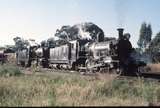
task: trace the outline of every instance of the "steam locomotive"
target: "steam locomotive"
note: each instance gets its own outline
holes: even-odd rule
[[[131,44],[129,40],[130,35],[128,34],[123,34],[124,29],[120,28],[118,30],[119,34],[119,38],[101,42],[86,40],[73,40],[66,43],[62,45],[57,46],[53,48],[46,46],[40,47],[35,45],[25,49],[23,49],[17,52],[17,64],[30,67],[34,60],[38,67],[38,65],[43,66],[43,68],[67,69],[79,71],[84,70],[87,72],[115,72],[118,74],[127,74],[132,73],[130,74],[140,73],[140,67],[142,67],[146,65],[146,63],[142,61],[138,60],[134,58],[135,51]]]

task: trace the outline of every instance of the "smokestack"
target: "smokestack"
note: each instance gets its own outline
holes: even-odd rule
[[[123,28],[119,28],[117,29],[119,34],[119,39],[122,39],[123,35],[124,28],[123,30]]]

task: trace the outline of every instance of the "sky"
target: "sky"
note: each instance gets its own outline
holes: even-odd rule
[[[22,37],[25,39],[34,39],[38,42],[40,42],[54,36],[56,30],[61,28],[61,26],[66,25],[72,25],[77,24],[85,22],[91,22],[99,26],[104,32],[106,37],[118,37],[117,28],[120,27],[124,27],[126,33],[128,32],[132,35],[130,40],[134,47],[137,47],[137,43],[139,36],[140,26],[144,21],[151,24],[153,32],[153,38],[160,30],[160,22],[159,24],[160,16],[160,0],[0,0],[0,46],[9,45],[14,45],[13,38],[17,36]]]

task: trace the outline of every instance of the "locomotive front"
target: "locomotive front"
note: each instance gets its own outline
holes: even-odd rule
[[[143,67],[146,66],[146,63],[143,61],[135,59],[137,58],[137,56],[138,52],[133,48],[131,42],[129,41],[130,35],[131,34],[127,33],[123,34],[124,29],[120,28],[118,29],[119,33],[119,37],[117,45],[117,50],[118,58],[120,65],[121,71],[122,69],[123,74],[130,75],[140,75],[141,73],[141,68],[145,68]]]
[[[132,46],[129,40],[128,33],[127,34],[123,34],[124,29],[123,28],[119,28],[118,31],[118,39],[114,39],[102,42],[95,42],[89,45],[88,48],[89,55],[86,61],[86,66],[89,71],[93,71],[95,70],[97,71],[102,70],[106,72],[106,71],[111,72],[115,72],[119,74],[130,65],[132,61],[130,57],[130,56],[132,52]]]

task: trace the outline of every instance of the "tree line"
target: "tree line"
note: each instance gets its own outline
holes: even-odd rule
[[[160,32],[157,33],[156,36],[155,35],[153,39],[152,36],[152,29],[151,24],[147,24],[146,22],[143,22],[140,29],[139,39],[137,43],[138,47],[138,50],[141,55],[143,55],[148,54],[150,57],[152,61],[152,62],[156,63],[160,62]]]

